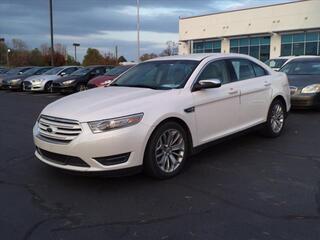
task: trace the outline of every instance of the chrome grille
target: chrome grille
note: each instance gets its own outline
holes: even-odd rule
[[[41,137],[45,140],[61,143],[66,143],[70,142],[74,139],[80,134],[82,130],[80,125],[78,121],[72,120],[53,117],[47,116],[45,115],[41,115],[38,121],[39,133],[40,137]]]

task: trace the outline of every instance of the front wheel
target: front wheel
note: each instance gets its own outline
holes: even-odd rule
[[[278,137],[282,133],[285,123],[285,107],[282,101],[281,101],[277,99],[272,102],[272,103],[269,109],[267,120],[265,124],[264,128],[262,131],[263,135],[267,136],[268,137]]]
[[[44,90],[46,93],[53,93],[52,82],[47,82],[45,85]]]
[[[76,88],[76,92],[79,92],[87,90],[87,86],[85,84],[81,83],[79,84],[78,84]]]
[[[187,136],[186,132],[182,126],[175,122],[167,122],[160,126],[159,126],[151,136],[149,140],[145,154],[144,161],[144,169],[146,173],[150,176],[160,179],[164,179],[172,177],[178,174],[182,169],[185,163],[186,159],[188,155],[188,145]]]

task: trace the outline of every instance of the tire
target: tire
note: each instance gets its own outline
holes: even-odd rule
[[[87,90],[87,88],[86,84],[82,83],[79,83],[76,87],[76,92],[79,92]]]
[[[52,86],[52,82],[50,82],[52,81],[48,82],[45,84],[44,91],[47,93],[52,93],[53,91]]]
[[[271,104],[268,113],[267,121],[262,131],[261,132],[264,136],[268,137],[273,138],[280,136],[284,128],[285,124],[285,119],[286,112],[285,114],[286,109],[283,102],[279,99],[275,99]]]
[[[145,153],[143,167],[146,174],[152,177],[159,179],[166,179],[175,176],[180,173],[184,166],[189,153],[189,148],[188,143],[187,134],[184,128],[179,124],[175,122],[167,122],[157,127],[151,136],[148,142],[147,147]]]

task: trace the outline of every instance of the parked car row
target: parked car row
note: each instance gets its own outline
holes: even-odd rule
[[[35,92],[50,92],[71,93],[85,90],[89,87],[92,88],[105,86],[111,83],[112,80],[133,66],[133,64],[128,65],[114,67],[110,66],[98,65],[85,67],[77,66],[45,67],[20,67],[12,69],[4,73],[0,74],[0,88],[5,89]]]

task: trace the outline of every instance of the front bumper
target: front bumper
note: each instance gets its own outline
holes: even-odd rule
[[[320,107],[320,93],[314,94],[305,94],[299,93],[301,94],[297,94],[291,95],[291,102],[292,108],[297,109],[307,109],[316,108]]]
[[[4,90],[9,90],[10,88],[9,89],[10,85],[11,84],[6,83],[2,83],[1,85],[1,89]]]
[[[6,88],[7,89],[14,90],[18,90],[22,89],[22,86],[20,81],[18,82],[16,82],[12,83],[12,82],[7,85]]]
[[[143,162],[144,151],[148,134],[150,127],[142,123],[129,127],[97,134],[93,134],[87,123],[81,123],[82,133],[68,143],[59,143],[46,140],[40,136],[38,128],[38,123],[36,123],[33,129],[34,142],[36,147],[35,155],[41,161],[51,166],[67,170],[83,172],[90,172],[111,171],[124,169],[141,166]],[[114,159],[118,157],[123,157],[120,159]],[[79,164],[82,160],[84,164]],[[72,159],[69,161],[66,159]]]
[[[37,83],[30,81],[24,81],[22,84],[22,89],[25,91],[44,91],[44,84],[41,82],[35,82]]]
[[[76,88],[76,84],[73,84],[65,85],[61,83],[54,83],[53,82],[52,87],[53,92],[68,93],[75,92]]]

